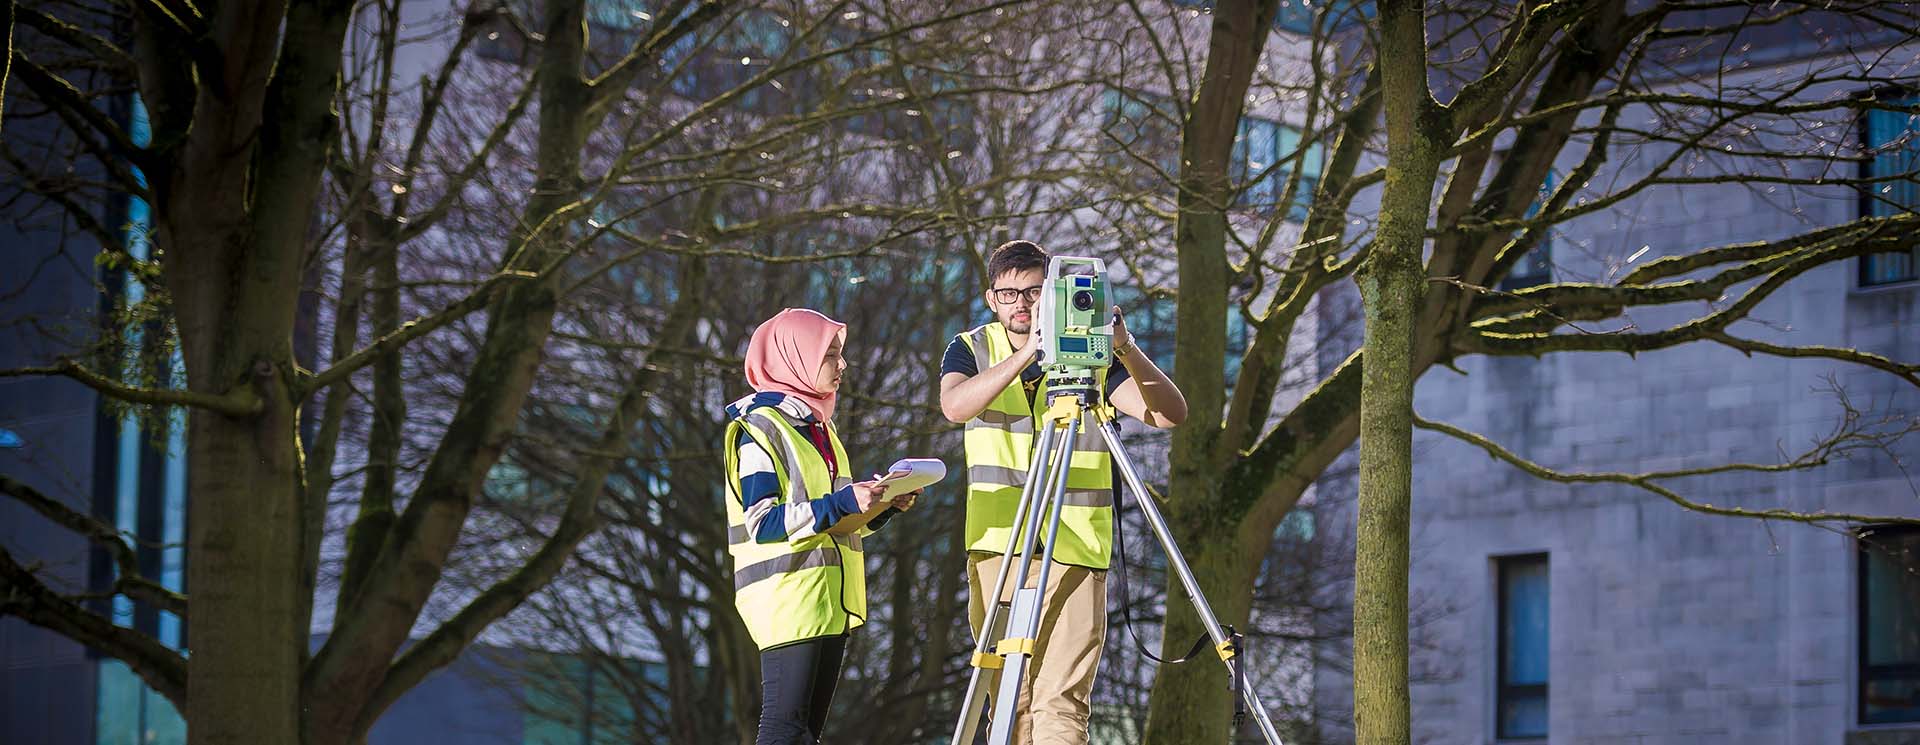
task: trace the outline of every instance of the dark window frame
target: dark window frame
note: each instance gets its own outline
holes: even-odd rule
[[[1508,590],[1508,572],[1514,567],[1538,563],[1546,568],[1551,588],[1551,558],[1548,552],[1503,555],[1495,557],[1496,609],[1495,641],[1496,653],[1494,717],[1495,740],[1503,741],[1523,741],[1545,739],[1551,731],[1551,726],[1539,734],[1512,734],[1505,729],[1504,704],[1514,695],[1535,696],[1550,702],[1549,683],[1529,684],[1514,684],[1507,681],[1508,640],[1505,632],[1511,605]],[[1549,605],[1549,633],[1551,625]]]
[[[1877,536],[1889,543],[1920,538],[1920,529],[1908,526],[1868,526],[1856,534],[1856,597],[1855,612],[1856,658],[1855,722],[1861,725],[1892,725],[1920,723],[1920,714],[1910,719],[1870,719],[1867,704],[1868,685],[1872,680],[1883,678],[1912,680],[1920,685],[1920,662],[1874,666],[1869,664],[1869,638],[1867,625],[1871,606],[1868,579],[1868,568],[1872,549],[1872,540],[1867,536]],[[1913,550],[1920,553],[1920,541],[1916,541]]]
[[[1875,279],[1875,258],[1892,254],[1875,254],[1863,255],[1856,260],[1855,284],[1859,288],[1878,288],[1910,285],[1920,281],[1920,248],[1911,252],[1908,272],[1903,276],[1892,279]],[[1863,150],[1858,165],[1858,176],[1864,180],[1874,176],[1876,158],[1866,152],[1873,148],[1871,121],[1873,112],[1865,111],[1857,118],[1857,134]],[[1920,101],[1920,89],[1897,86],[1881,86],[1856,93],[1858,98],[1887,100],[1910,99]],[[1858,216],[1864,218],[1874,216],[1877,202],[1873,194],[1873,185],[1864,182],[1858,189]],[[1914,135],[1920,138],[1920,130]]]

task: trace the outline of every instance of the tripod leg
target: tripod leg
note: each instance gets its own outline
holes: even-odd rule
[[[1213,613],[1163,517],[1139,477],[1135,467],[1123,448],[1118,435],[1117,425],[1109,421],[1099,428],[1120,471],[1166,555],[1169,569],[1178,577],[1189,600],[1200,617],[1223,660],[1229,667],[1229,673],[1236,666],[1245,664],[1245,660],[1233,656],[1229,651],[1229,638]],[[1266,741],[1274,745],[1283,745],[1280,737],[1252,685],[1242,687],[1242,694]]]
[[[999,669],[1003,660],[991,654],[989,645],[1002,636],[1006,625],[1005,611],[999,600],[1005,590],[1014,563],[1010,559],[1017,554],[1031,554],[1032,537],[1038,532],[1028,527],[1040,519],[1038,504],[1043,496],[1053,460],[1055,439],[1054,427],[1046,426],[1038,434],[1029,472],[1010,530],[1006,549],[990,593],[985,601],[985,616],[978,633],[969,681],[960,715],[950,745],[972,745],[990,688],[991,670]],[[1025,574],[1018,581],[1024,585]]]
[[[1064,500],[1073,448],[1080,425],[1079,419],[1074,419],[1067,426],[1066,434],[1056,449],[1060,458],[1058,468],[1049,475],[1049,510],[1044,516],[1049,524],[1048,541],[1041,562],[1037,586],[1030,588],[1023,586],[1028,573],[1033,542],[1026,542],[1028,550],[1021,558],[1018,576],[1023,582],[1015,594],[1008,634],[995,648],[1004,660],[998,688],[994,696],[994,714],[989,733],[989,745],[1005,745],[1012,742],[1012,732],[1018,718],[1018,700],[1027,667],[1033,655],[1043,614],[1045,592],[1049,577],[1050,561],[1059,527],[1061,505]],[[1037,527],[1038,519],[1028,524],[1029,529]]]

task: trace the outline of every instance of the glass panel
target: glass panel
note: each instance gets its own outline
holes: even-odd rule
[[[1548,729],[1549,615],[1549,563],[1545,555],[1501,559],[1499,565],[1499,629],[1498,712],[1497,733],[1499,737],[1545,737]]]
[[[1502,699],[1499,724],[1500,738],[1525,738],[1546,737],[1548,733],[1548,711],[1546,694],[1517,695],[1511,694]]]
[[[1282,0],[1274,24],[1284,30],[1300,34],[1311,34],[1317,31],[1340,30],[1373,18],[1375,5],[1369,0],[1334,0],[1330,3],[1323,0]],[[1329,16],[1323,27],[1317,17],[1321,12]]]
[[[1280,131],[1291,129],[1270,121],[1255,119],[1243,125],[1247,132],[1245,153],[1247,178],[1259,178],[1264,172],[1265,178],[1261,179],[1247,190],[1245,199],[1248,205],[1265,208],[1274,204],[1284,186],[1286,176],[1284,170],[1273,167],[1278,160]]]
[[[1546,684],[1548,679],[1548,572],[1545,560],[1529,559],[1510,562],[1505,569],[1505,596],[1507,605],[1501,631],[1506,650],[1502,676],[1504,682],[1509,685]]]
[[[1898,532],[1879,530],[1864,538],[1862,633],[1862,722],[1873,723],[1920,721],[1920,531]]]
[[[1550,229],[1513,267],[1498,283],[1499,290],[1516,290],[1543,284],[1551,280],[1553,241]],[[1544,178],[1541,188],[1522,216],[1528,220],[1538,215],[1557,184],[1558,172],[1551,169]],[[1524,231],[1516,230],[1513,235],[1518,238]]]
[[[1882,532],[1868,539],[1866,574],[1866,663],[1872,665],[1920,664],[1920,533],[1890,536]]]
[[[522,692],[526,707],[522,723],[522,742],[526,745],[577,745],[586,726],[586,719],[580,702],[587,698],[587,670],[578,660],[557,656],[547,656],[528,678]]]
[[[1920,167],[1920,116],[1890,111],[1870,111],[1867,116],[1867,146],[1875,152],[1868,170],[1871,177],[1884,178],[1910,174]],[[1868,187],[1865,210],[1869,216],[1891,216],[1920,208],[1920,180],[1909,178],[1873,183]],[[1861,258],[1861,283],[1866,286],[1911,280],[1920,277],[1920,248],[1908,252],[1871,255]],[[1912,105],[1920,101],[1920,97],[1909,96],[1891,102],[1898,105]]]
[[[1258,158],[1250,155],[1249,140],[1253,120],[1242,118],[1238,125],[1230,159],[1230,178],[1237,183],[1246,181],[1252,174],[1257,173],[1249,161]]]
[[[1312,201],[1317,184],[1317,177],[1310,175],[1302,175],[1292,201],[1289,206],[1289,212],[1288,219],[1297,223],[1304,223],[1309,216]]]
[[[1276,532],[1282,537],[1290,537],[1302,541],[1311,541],[1315,535],[1315,526],[1314,515],[1310,508],[1301,507],[1297,506],[1283,518]]]
[[[1277,128],[1275,154],[1276,160],[1291,160],[1297,156],[1302,177],[1293,201],[1289,206],[1287,219],[1296,222],[1304,222],[1307,217],[1315,186],[1322,171],[1325,152],[1324,145],[1316,142],[1308,144],[1305,153],[1296,152],[1302,147],[1302,133],[1296,128],[1282,125]],[[1277,200],[1284,192],[1292,166],[1290,162],[1287,167],[1276,173],[1273,188],[1273,199]]]
[[[106,660],[99,663],[95,737],[95,745],[180,745],[186,742],[184,721],[166,699],[147,688],[125,664],[116,660]]]
[[[1875,679],[1867,681],[1863,687],[1863,699],[1862,722],[1868,724],[1920,722],[1920,676],[1911,676],[1904,678]]]
[[[143,436],[136,416],[128,415],[120,419],[115,464],[115,527],[123,535],[137,534],[140,483],[139,478]],[[125,595],[116,595],[112,600],[112,620],[115,625],[132,627],[134,621],[134,604]],[[138,288],[138,282],[129,282],[128,289]],[[128,335],[137,335],[138,329],[129,329]]]
[[[187,421],[184,408],[174,408],[170,414],[163,488],[163,526],[160,581],[168,590],[183,591],[185,577],[186,479],[187,475],[186,438]],[[163,611],[159,618],[160,641],[170,647],[179,648],[184,642],[179,616]],[[176,370],[184,364],[176,351],[174,361]]]
[[[1281,29],[1300,34],[1311,34],[1315,29],[1315,8],[1305,0],[1282,0],[1274,23]]]
[[[1135,174],[1134,178],[1142,188],[1163,184],[1160,175],[1151,173],[1141,165],[1141,161],[1151,161],[1170,178],[1178,175],[1180,134],[1176,108],[1170,98],[1148,94],[1138,94],[1110,89],[1104,99],[1106,132],[1113,138],[1115,151],[1108,158],[1107,166],[1116,170]]]
[[[650,22],[652,18],[648,4],[626,0],[590,0],[587,11],[590,24],[610,29],[625,30],[639,30],[643,24]]]

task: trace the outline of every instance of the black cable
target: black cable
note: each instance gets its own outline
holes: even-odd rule
[[[1165,660],[1153,654],[1138,636],[1134,628],[1128,590],[1127,557],[1121,499],[1123,482],[1114,478],[1114,532],[1119,561],[1114,571],[1120,584],[1123,624],[1140,654],[1158,664],[1179,664],[1196,658],[1208,645],[1210,637],[1204,630],[1186,653],[1175,659]],[[1230,669],[1230,687],[1234,705],[1232,731],[1238,734],[1243,728],[1248,712],[1244,691],[1247,685],[1245,660],[1239,656],[1244,647],[1244,637],[1231,626],[1222,626],[1228,637],[1228,648],[1234,653],[1232,661],[1227,662]],[[1119,432],[1110,422],[1107,426],[1115,444],[1119,443]],[[1135,500],[1150,498],[1150,495],[1134,495]]]
[[[1179,664],[1195,658],[1202,651],[1207,648],[1210,637],[1203,631],[1188,652],[1173,660],[1165,660],[1153,654],[1140,639],[1135,631],[1130,611],[1131,603],[1128,594],[1127,554],[1124,536],[1124,520],[1121,497],[1123,484],[1115,479],[1113,486],[1115,497],[1114,531],[1119,560],[1114,571],[1120,584],[1123,624],[1139,652],[1147,658],[1158,664]],[[1119,441],[1117,429],[1107,424],[1115,443]],[[1135,494],[1134,499],[1138,500],[1147,497]]]

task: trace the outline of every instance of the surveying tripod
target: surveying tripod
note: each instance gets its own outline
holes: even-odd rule
[[[1161,514],[1144,487],[1119,438],[1118,427],[1099,401],[1091,379],[1083,379],[1084,384],[1049,391],[1047,408],[1039,422],[1035,449],[1003,557],[987,605],[987,614],[978,636],[966,696],[950,745],[972,745],[987,696],[987,671],[1000,670],[988,740],[989,745],[1011,744],[1020,689],[1037,642],[1072,455],[1084,421],[1092,419],[1166,555],[1170,569],[1175,572],[1215,645],[1215,650],[1239,683],[1240,693],[1268,745],[1283,745],[1254,688],[1245,683],[1244,659],[1238,657],[1237,637],[1229,636],[1214,616]],[[1047,515],[1047,534],[1036,587],[1024,587],[1043,516]],[[1010,575],[1020,577],[1009,611],[1004,611],[1000,600]],[[1016,554],[1020,558],[1018,575],[1012,573]]]

